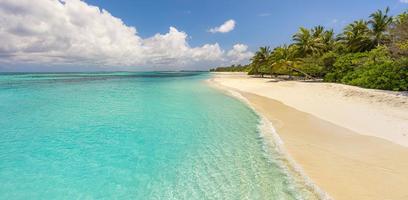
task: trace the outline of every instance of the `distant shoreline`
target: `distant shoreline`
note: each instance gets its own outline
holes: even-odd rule
[[[408,126],[408,106],[406,102],[408,97],[391,94],[360,90],[354,87],[338,85],[328,85],[324,83],[307,83],[292,82],[274,83],[267,79],[253,79],[242,73],[214,73],[211,82],[238,92],[249,101],[250,105],[258,112],[267,117],[272,123],[288,152],[314,182],[331,196],[336,199],[403,199],[407,197],[408,193],[401,185],[408,185],[408,136],[404,135],[404,131],[408,130],[403,126]],[[345,122],[342,114],[347,114],[355,122],[347,127],[340,125]],[[375,133],[363,132],[359,130],[370,130],[370,128],[381,128]],[[334,95],[325,90],[331,90],[344,98]],[[326,106],[323,102],[332,103],[332,106]],[[308,109],[316,109],[312,114]],[[328,120],[326,115],[333,115]]]

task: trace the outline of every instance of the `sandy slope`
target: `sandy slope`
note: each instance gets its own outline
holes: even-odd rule
[[[237,91],[248,100],[253,107],[272,122],[282,140],[290,156],[302,167],[304,171],[317,185],[336,199],[408,199],[408,143],[407,138],[408,114],[407,97],[396,93],[390,93],[334,84],[318,83],[283,82],[272,82],[268,79],[254,79],[241,74],[215,74],[211,82]]]

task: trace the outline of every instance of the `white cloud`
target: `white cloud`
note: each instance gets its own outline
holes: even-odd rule
[[[227,55],[233,64],[238,64],[244,60],[247,60],[253,56],[253,53],[249,51],[248,50],[248,46],[243,44],[235,44],[231,50],[229,51],[228,51]]]
[[[221,25],[217,27],[213,28],[210,29],[209,32],[214,33],[227,33],[231,31],[235,28],[235,21],[231,19],[232,20],[228,20]]]
[[[122,20],[113,16],[107,11],[78,0],[0,0],[0,65],[19,64],[67,65],[106,66],[110,67],[117,66],[157,66],[200,67],[207,67],[220,64],[229,64],[242,58],[239,62],[246,62],[244,54],[249,54],[248,50],[236,52],[236,57],[229,55],[231,51],[236,51],[235,47],[227,52],[221,49],[218,44],[207,44],[197,47],[190,47],[188,40],[189,36],[184,32],[178,30],[174,27],[170,27],[168,33],[155,35],[148,38],[141,38],[138,34],[136,28],[124,24]],[[221,29],[225,31],[226,27]]]
[[[401,3],[408,3],[408,0],[400,0]]]

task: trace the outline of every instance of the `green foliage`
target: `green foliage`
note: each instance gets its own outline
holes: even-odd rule
[[[325,49],[325,44],[322,42],[324,41],[323,36],[325,36],[327,40],[328,38],[329,40],[330,33],[326,33],[323,26],[317,26],[310,30],[303,27],[300,28],[298,33],[294,34],[292,38],[294,42],[294,45],[297,47],[299,55],[302,57],[304,57],[312,55],[321,54]],[[330,41],[325,41],[328,42]]]
[[[299,66],[298,67],[299,69],[308,74],[311,76],[316,77],[320,77],[321,75],[322,70],[323,72],[323,67],[320,63],[315,60],[316,58],[317,57],[309,56],[311,57],[303,58]]]
[[[306,73],[314,77],[323,77],[328,73],[332,71],[334,63],[335,63],[338,56],[338,54],[332,51],[326,53],[321,56],[315,56],[309,57],[302,59],[302,63],[299,68]]]
[[[263,76],[264,74],[268,74],[269,69],[270,67],[270,63],[269,58],[272,52],[268,46],[264,46],[266,47],[260,47],[260,48],[251,59],[252,63],[251,64],[251,69],[249,72],[250,75],[259,75]]]
[[[394,20],[396,24],[400,24],[405,23],[408,21],[408,8],[407,10],[400,14],[396,16]]]
[[[250,66],[248,65],[230,65],[232,66],[222,67],[217,67],[209,70],[212,72],[246,72],[250,71]]]
[[[400,91],[408,89],[408,67],[401,65],[397,65],[392,62],[385,62],[382,63],[365,64],[353,72],[348,74],[342,79],[342,83],[363,87],[368,88],[389,90]]]
[[[369,23],[371,26],[371,32],[373,36],[373,44],[378,45],[384,44],[389,40],[388,29],[393,20],[393,18],[392,17],[388,15],[389,10],[388,6],[384,11],[380,10],[379,10],[372,14],[371,13]]]
[[[282,74],[291,74],[291,70],[290,68],[295,64],[294,61],[298,61],[297,59],[297,55],[298,51],[297,47],[293,45],[291,46],[284,45],[274,49],[270,57],[270,61],[269,61],[271,68],[269,73],[277,75]]]
[[[368,26],[368,22],[367,22],[363,20],[358,20],[360,21],[355,21],[345,27],[343,32],[340,36],[339,34],[338,40],[347,48],[343,49],[343,50],[348,53],[354,52],[362,52],[366,51],[371,50],[374,45],[370,38],[370,30]]]
[[[371,51],[362,53],[350,53],[339,57],[334,64],[331,72],[324,77],[325,81],[334,82],[338,82],[367,88],[371,88],[391,90],[408,90],[408,59],[405,58],[401,60],[395,61],[391,58],[390,54],[387,48],[382,45]]]
[[[339,57],[333,64],[333,68],[324,76],[324,81],[331,82],[341,82],[342,78],[359,66],[363,63],[365,62],[367,56],[365,55],[368,53],[349,53]]]
[[[333,30],[327,30],[322,26],[316,26],[311,29],[301,27],[297,33],[292,36],[293,44],[280,46],[272,50],[268,47],[261,47],[255,54],[251,61],[249,74],[262,76],[266,74],[277,75],[301,76],[308,78],[323,78],[324,81],[331,82],[336,82],[368,88],[373,88],[391,90],[408,90],[408,15],[407,11],[394,18],[388,15],[389,10],[388,8],[383,11],[379,10],[371,15],[368,21],[362,20],[355,21],[344,28],[342,33],[335,37]]]
[[[328,73],[329,72],[333,69],[334,65],[334,64],[339,56],[338,54],[332,51],[330,52],[328,52],[321,57],[319,59],[321,63],[321,64],[324,68],[323,67],[324,74]]]

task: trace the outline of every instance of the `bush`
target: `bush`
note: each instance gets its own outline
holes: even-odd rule
[[[325,76],[325,81],[338,82],[367,88],[391,90],[399,91],[404,90],[408,90],[408,58],[403,58],[395,61],[391,57],[387,48],[381,46],[369,52],[348,54],[339,57],[334,64],[332,71]]]
[[[248,72],[250,70],[250,66],[248,65],[230,65],[232,66],[223,67],[219,67],[211,69],[209,70],[212,72]]]
[[[330,52],[325,53],[322,55],[310,56],[302,59],[302,63],[297,68],[308,74],[314,77],[324,77],[325,75],[333,70],[333,66],[338,56],[338,54],[334,52],[330,51]]]
[[[324,67],[322,63],[319,58],[313,57],[307,57],[309,58],[304,58],[302,63],[298,68],[304,72],[314,77],[323,77]]]
[[[363,87],[368,88],[390,90],[399,91],[408,89],[408,79],[407,81],[408,73],[408,66],[397,65],[393,62],[387,62],[383,63],[371,65],[366,65],[358,69],[352,73],[348,73],[341,81],[343,83]]]
[[[352,72],[368,60],[368,56],[366,52],[362,53],[351,53],[343,55],[337,58],[332,67],[325,76],[323,80],[330,82],[340,82],[343,78],[345,76],[349,73]]]

